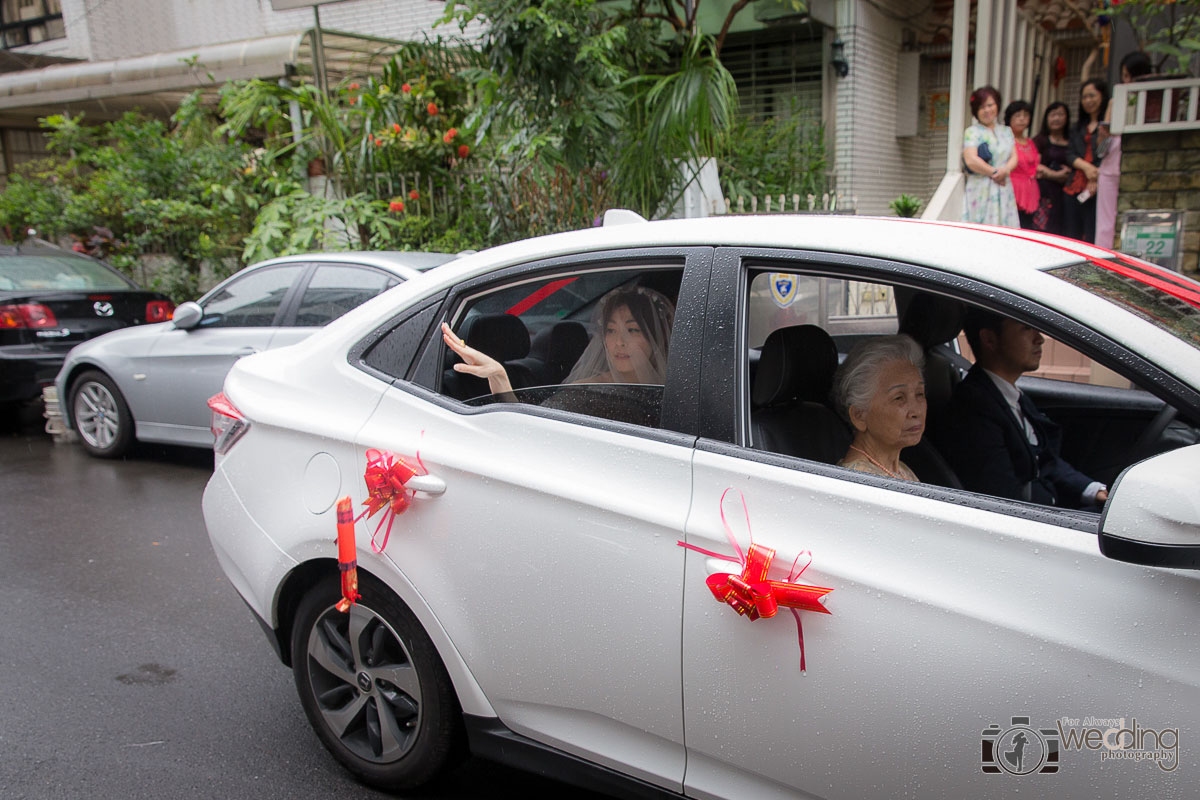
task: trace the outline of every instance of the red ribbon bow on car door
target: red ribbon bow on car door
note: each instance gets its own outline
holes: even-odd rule
[[[387,543],[395,516],[405,511],[410,506],[412,490],[405,485],[413,476],[426,473],[418,452],[417,461],[423,472],[419,473],[402,459],[389,452],[370,448],[366,451],[367,465],[364,476],[368,497],[362,504],[368,507],[355,519],[355,523],[365,517],[369,519],[381,510],[385,510],[372,536],[371,545],[374,552],[381,553]],[[386,522],[387,526],[382,542],[377,545],[376,538]]]
[[[766,576],[776,553],[774,549],[754,543],[752,537],[748,553],[744,555],[725,515],[724,501],[731,488],[721,495],[721,519],[728,539],[737,555],[729,556],[710,551],[679,541],[678,545],[705,555],[739,564],[742,568],[740,574],[728,573],[715,573],[706,578],[706,584],[716,599],[752,621],[775,616],[780,606],[788,608],[795,618],[801,657],[800,669],[806,671],[805,650],[799,610],[830,614],[823,604],[822,598],[833,589],[794,583],[813,561],[811,551],[802,551],[797,555],[786,581],[767,580]],[[744,497],[739,490],[739,495],[749,531],[749,518]],[[797,565],[803,556],[808,556],[805,564],[797,569]]]

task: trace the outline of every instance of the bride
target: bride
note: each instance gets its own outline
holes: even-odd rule
[[[617,288],[604,296],[598,304],[592,320],[593,330],[597,332],[565,379],[568,384],[593,383],[664,384],[669,340],[674,318],[674,306],[663,294],[645,287]],[[492,394],[511,392],[512,387],[503,365],[483,352],[469,346],[443,322],[442,331],[444,341],[463,361],[452,366],[456,371],[487,379]]]

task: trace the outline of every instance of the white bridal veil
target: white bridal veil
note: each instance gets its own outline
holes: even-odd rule
[[[645,287],[621,287],[606,294],[597,305],[590,323],[590,342],[566,378],[565,383],[590,382],[614,382],[648,384],[663,384],[665,379],[669,341],[674,319],[674,306],[663,294]],[[626,308],[636,324],[636,332],[631,332],[630,326],[615,324],[618,313]]]

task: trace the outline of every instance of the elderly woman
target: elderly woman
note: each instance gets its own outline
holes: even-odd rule
[[[920,346],[908,335],[878,337],[862,342],[853,349],[835,376],[835,390],[838,406],[854,427],[855,437],[839,466],[880,476],[912,481],[920,480],[899,458],[902,450],[919,442],[925,429],[926,401],[922,371],[924,360]]]

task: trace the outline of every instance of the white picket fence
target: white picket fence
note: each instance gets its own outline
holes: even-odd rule
[[[725,214],[802,214],[806,213],[827,214],[856,214],[857,198],[853,196],[848,198],[840,193],[825,192],[820,196],[808,194],[803,197],[799,194],[785,195],[766,195],[760,200],[758,196],[745,197],[739,195],[736,199],[728,197],[724,198]],[[715,209],[719,206],[714,202],[714,214],[722,213]]]

